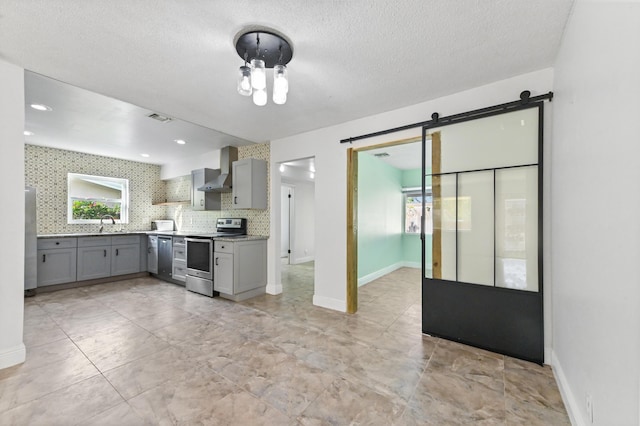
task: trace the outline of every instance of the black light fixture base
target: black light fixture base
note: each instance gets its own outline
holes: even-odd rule
[[[236,43],[236,51],[240,57],[248,62],[255,58],[263,60],[266,68],[273,68],[276,64],[286,65],[292,59],[293,53],[292,46],[281,36],[268,31],[250,31],[240,36]]]

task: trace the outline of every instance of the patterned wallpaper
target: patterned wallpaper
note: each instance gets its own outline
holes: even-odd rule
[[[270,222],[269,218],[270,212],[269,208],[265,210],[249,210],[231,209],[232,203],[232,193],[222,193],[222,211],[193,211],[189,205],[167,206],[167,217],[173,219],[178,230],[184,231],[213,232],[216,226],[216,220],[221,217],[239,217],[248,218],[248,234],[268,236]],[[165,198],[170,201],[190,200],[190,175],[167,180],[167,194]],[[270,162],[270,145],[267,143],[238,147],[238,159],[251,158],[261,159]],[[270,198],[270,171],[268,166],[267,185],[268,197],[267,205],[269,206]]]
[[[154,203],[182,201],[191,200],[191,175],[179,177],[164,181],[160,180],[160,166],[119,159],[32,145],[25,145],[25,185],[37,188],[37,208],[38,234],[86,232],[96,232],[99,226],[95,224],[67,224],[67,173],[72,172],[130,179],[130,205],[129,224],[122,224],[124,231],[147,230],[151,228],[151,221],[157,219],[174,219],[178,231],[215,232],[216,220],[221,217],[243,217],[248,219],[248,234],[269,236],[269,210],[242,210],[232,209],[232,193],[222,193],[222,211],[192,211],[190,204],[171,206],[154,205]],[[256,158],[270,162],[270,147],[268,143],[238,147],[238,158]],[[270,186],[270,172],[268,167],[267,186],[268,191]],[[106,224],[106,231],[113,225]],[[268,193],[268,207],[270,197]]]
[[[130,200],[129,223],[121,225],[123,229],[129,231],[150,229],[151,220],[165,218],[167,208],[163,206],[153,206],[154,202],[164,201],[167,184],[160,179],[160,166],[149,164],[58,149],[25,144],[25,185],[37,188],[37,234],[88,232],[96,232],[99,226],[95,224],[67,224],[67,172],[78,173],[130,179]],[[106,224],[106,231],[114,225]]]

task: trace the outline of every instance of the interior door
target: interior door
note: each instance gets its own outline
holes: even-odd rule
[[[422,332],[538,363],[544,362],[542,260],[542,132],[543,106],[541,102],[459,123],[423,127],[423,158],[429,158],[423,162],[423,200],[430,188],[433,198],[431,215],[422,214],[433,232],[428,246],[423,230],[423,293]]]

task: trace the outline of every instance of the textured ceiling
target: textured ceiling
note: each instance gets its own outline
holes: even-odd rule
[[[572,0],[460,0],[346,1],[330,0],[293,2],[286,0],[185,1],[145,0],[77,1],[69,0],[1,0],[0,5],[0,57],[25,69],[145,108],[255,142],[271,140],[402,107],[553,65]],[[242,63],[233,46],[234,37],[248,26],[267,26],[288,36],[295,49],[289,66],[290,90],[286,105],[254,106],[249,98],[238,95],[235,88],[236,70]]]

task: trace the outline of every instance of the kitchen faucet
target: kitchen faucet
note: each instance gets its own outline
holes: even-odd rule
[[[102,232],[104,228],[103,224],[103,220],[106,218],[111,219],[113,226],[116,223],[114,217],[110,215],[105,215],[101,217],[100,222],[99,233],[103,233]]]

